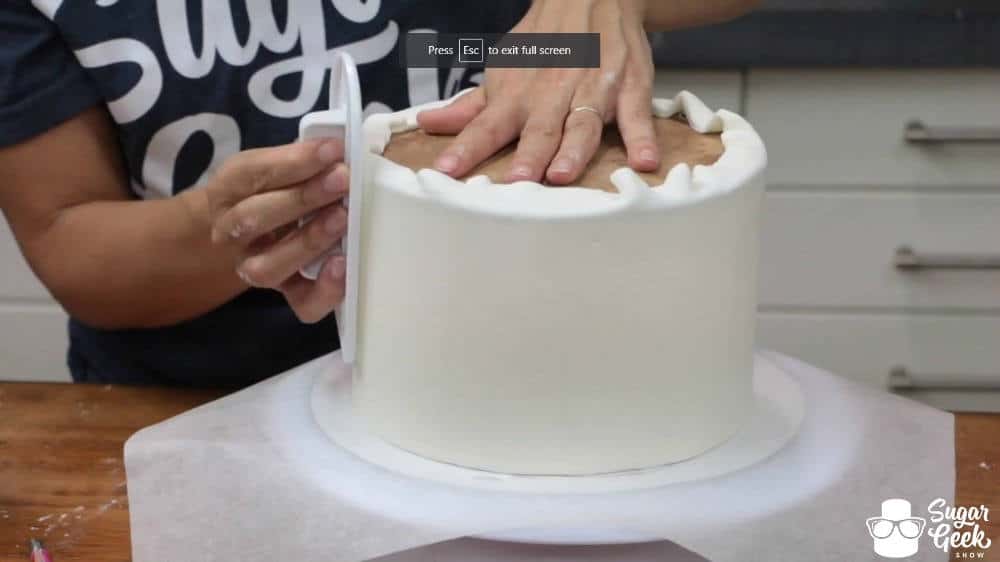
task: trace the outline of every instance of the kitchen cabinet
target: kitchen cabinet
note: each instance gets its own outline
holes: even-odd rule
[[[0,304],[0,381],[70,381],[66,360],[68,341],[65,313],[35,276],[26,263],[5,220],[0,215]]]
[[[924,312],[941,310],[971,312],[1000,311],[1000,190],[993,194],[944,194],[940,193],[824,191],[772,192],[765,197],[760,282],[760,304],[765,307],[857,307]]]
[[[880,189],[959,188],[981,187],[996,188],[1000,183],[1000,70],[933,69],[907,70],[880,69],[850,70],[749,70],[747,93],[747,113],[769,147],[769,178],[771,186],[796,188],[845,186]]]
[[[1000,317],[988,315],[918,314],[841,309],[802,311],[777,311],[765,309],[758,316],[758,339],[762,347],[781,351],[868,385],[891,390],[953,410],[995,410],[1000,402]]]
[[[1000,411],[1000,200],[1000,70],[948,69],[749,69],[746,79],[746,115],[765,140],[769,153],[768,190],[765,196],[762,241],[758,345],[784,352],[859,381],[951,409]]]

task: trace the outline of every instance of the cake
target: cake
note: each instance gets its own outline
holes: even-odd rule
[[[743,118],[729,111],[713,112],[689,92],[652,103],[665,164],[654,174],[638,174],[627,167],[619,136],[606,133],[597,157],[576,187],[554,187],[531,182],[497,184],[512,154],[509,148],[462,180],[426,168],[450,140],[416,131],[416,114],[428,105],[365,119],[366,160],[356,361],[354,367],[354,407],[369,431],[395,446],[432,460],[506,474],[549,475],[601,474],[659,466],[693,457],[726,441],[742,426],[752,408],[752,372],[760,211],[766,155],[760,138]]]

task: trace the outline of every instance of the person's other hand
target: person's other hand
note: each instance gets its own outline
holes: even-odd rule
[[[234,246],[239,257],[235,272],[250,286],[276,289],[282,293],[298,317],[305,322],[316,322],[325,317],[344,299],[345,265],[344,256],[333,256],[325,262],[316,281],[305,279],[298,271],[331,249],[345,234],[347,227],[347,212],[340,202],[348,193],[349,183],[347,166],[343,162],[343,143],[335,139],[306,141],[272,148],[248,150],[229,158],[203,189],[210,216],[213,243]],[[311,221],[301,228],[297,227],[299,219],[315,212]]]
[[[660,153],[652,123],[651,102],[654,71],[650,47],[643,26],[644,5],[642,0],[535,0],[527,14],[511,33],[595,32],[601,35],[600,69],[487,69],[485,83],[446,107],[422,112],[418,116],[419,126],[431,133],[459,135],[434,163],[437,169],[454,177],[460,177],[519,137],[515,158],[507,175],[507,181],[544,180],[554,184],[568,184],[579,177],[599,146],[604,125],[616,120],[626,147],[630,166],[638,171],[654,171],[659,165]],[[582,107],[597,110],[573,110]]]

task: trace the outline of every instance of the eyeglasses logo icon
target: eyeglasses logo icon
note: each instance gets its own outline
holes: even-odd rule
[[[927,522],[924,518],[911,516],[911,503],[904,499],[894,498],[883,501],[881,505],[881,516],[867,518],[866,522],[869,533],[873,540],[873,547],[876,554],[886,558],[903,558],[914,555],[919,549],[919,539],[925,528]]]

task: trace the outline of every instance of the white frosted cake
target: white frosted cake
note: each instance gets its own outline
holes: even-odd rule
[[[685,142],[697,143],[694,162],[673,162],[668,151],[662,177],[621,168],[620,139],[605,142],[595,164],[579,187],[552,187],[530,182],[500,185],[481,174],[464,181],[404,163],[408,153],[433,151],[430,141],[401,143],[422,107],[367,118],[365,127],[368,156],[362,240],[355,408],[371,432],[396,446],[434,460],[503,473],[575,475],[617,472],[681,461],[715,447],[734,435],[750,411],[760,210],[766,155],[760,138],[742,117],[727,111],[713,112],[686,91],[672,100],[653,100],[662,142],[683,157]],[[396,140],[403,146],[392,160]]]

